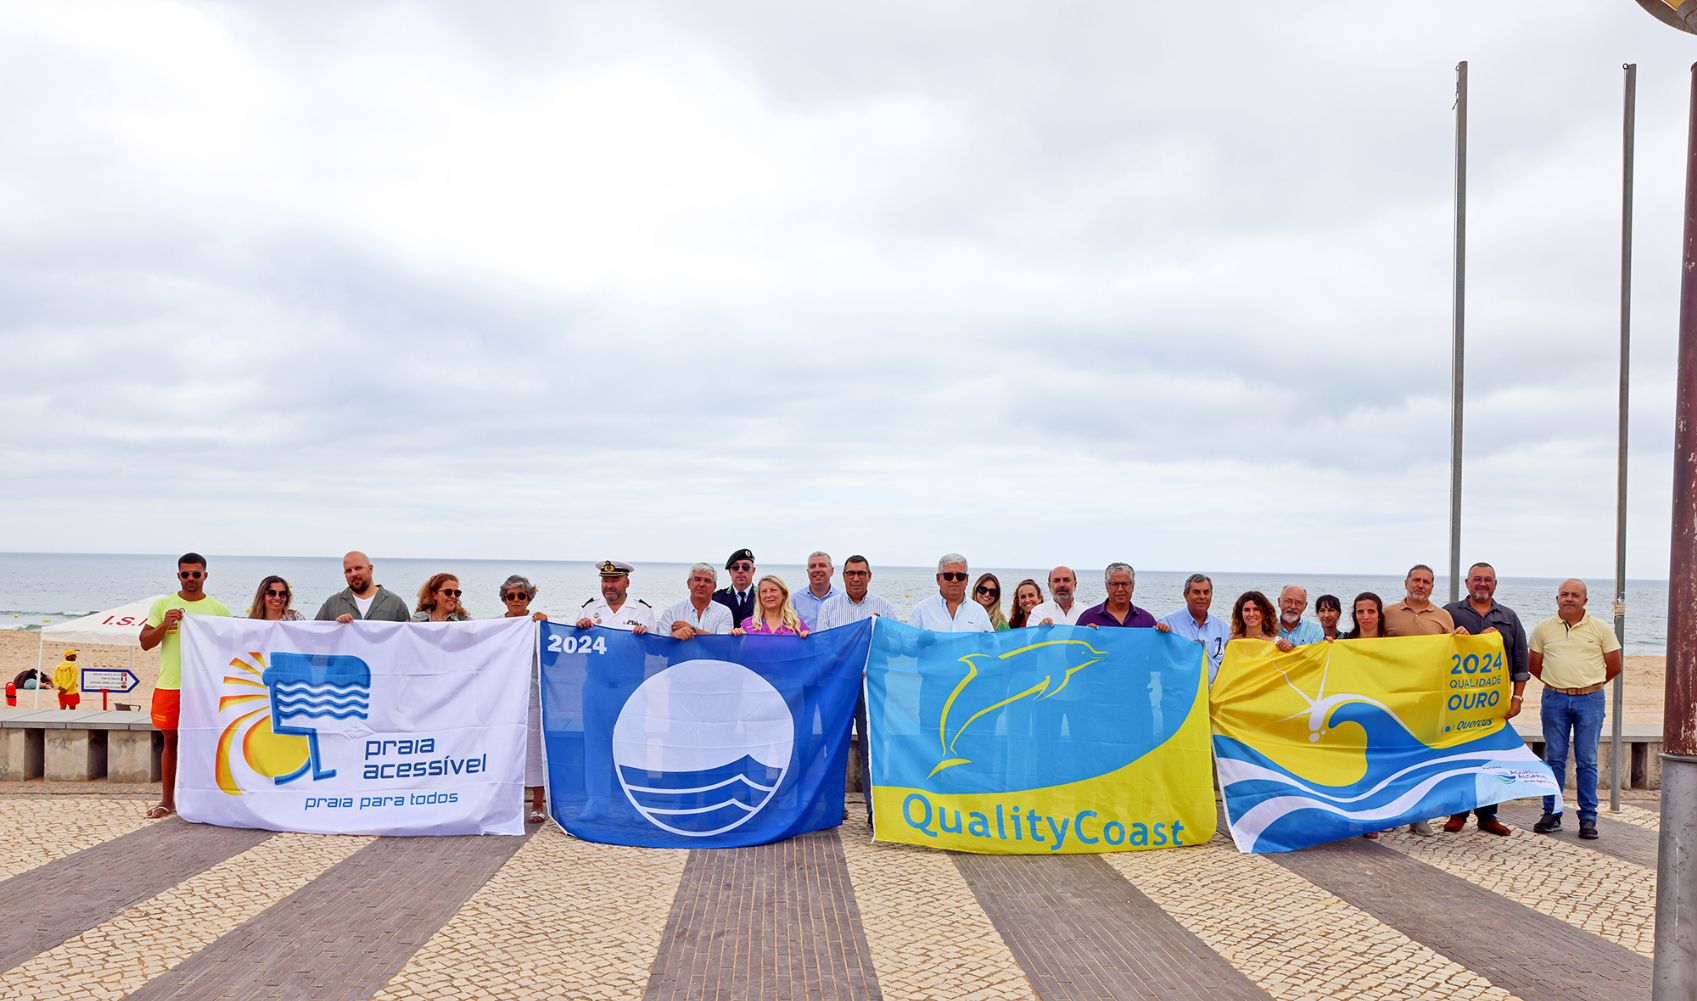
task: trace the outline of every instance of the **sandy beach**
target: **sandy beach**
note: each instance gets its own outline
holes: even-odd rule
[[[1630,726],[1661,726],[1665,678],[1665,658],[1660,656],[1633,656],[1627,658],[1625,725]],[[132,668],[140,680],[139,688],[127,695],[110,697],[112,701],[148,707],[158,672],[157,652],[108,646],[78,646],[80,663],[87,667]],[[10,680],[20,672],[36,666],[40,646],[39,633],[31,631],[0,630],[0,678]],[[1530,719],[1537,719],[1541,685],[1534,679],[1527,686],[1524,713]],[[44,651],[42,670],[49,674],[60,661],[64,647]],[[32,708],[34,692],[20,692],[18,711]],[[83,708],[98,708],[98,693],[84,693]],[[57,705],[50,692],[42,692],[42,708],[51,708]]]

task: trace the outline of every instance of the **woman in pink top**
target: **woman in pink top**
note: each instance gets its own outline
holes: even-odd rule
[[[759,580],[756,589],[756,614],[745,619],[740,627],[732,630],[732,635],[743,635],[748,634],[808,636],[809,632],[802,623],[791,602],[789,589],[782,579],[774,575],[766,575]]]

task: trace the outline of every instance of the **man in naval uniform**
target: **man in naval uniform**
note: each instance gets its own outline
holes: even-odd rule
[[[754,615],[757,606],[752,581],[756,571],[754,554],[749,548],[736,550],[727,560],[726,567],[731,579],[731,585],[713,592],[712,600],[730,609],[733,624],[739,626],[748,618]]]
[[[655,623],[653,610],[645,600],[628,598],[629,576],[634,568],[629,563],[608,560],[599,566],[601,596],[587,600],[582,606],[576,626],[580,628],[589,628],[597,625],[641,634],[653,630]]]

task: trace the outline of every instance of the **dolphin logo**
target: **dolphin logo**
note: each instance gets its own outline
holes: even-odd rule
[[[966,729],[978,719],[1028,697],[1039,700],[1051,698],[1066,688],[1074,674],[1102,660],[1107,652],[1095,648],[1083,639],[1041,641],[993,656],[981,653],[968,654],[958,659],[968,668],[945,702],[937,724],[941,758],[928,777],[955,766],[969,763],[971,759],[956,755],[955,746]],[[1061,647],[1064,657],[1080,659],[1058,674],[1053,670],[1022,691],[971,712],[969,702],[956,706],[981,672],[980,661],[985,661],[981,669],[987,673],[1008,665],[1000,663],[1049,647]],[[950,732],[951,719],[959,720]]]

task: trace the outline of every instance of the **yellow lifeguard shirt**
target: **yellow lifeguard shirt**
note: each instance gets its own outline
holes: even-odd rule
[[[79,667],[77,663],[67,660],[62,662],[56,668],[53,674],[53,681],[54,687],[64,694],[78,694]]]

